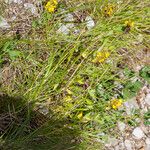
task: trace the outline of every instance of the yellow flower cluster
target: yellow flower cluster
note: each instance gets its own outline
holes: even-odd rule
[[[110,103],[112,108],[116,110],[118,108],[122,105],[123,101],[122,99],[113,99],[113,101],[112,99]]]
[[[45,8],[48,12],[53,13],[55,10],[58,4],[58,1],[56,0],[49,0],[45,6]]]
[[[134,22],[130,20],[126,21],[125,20],[125,25],[127,28],[131,28],[134,27]]]
[[[108,52],[97,52],[96,58],[91,62],[97,63],[101,63],[105,61],[110,55],[110,53]]]
[[[113,13],[114,9],[114,5],[110,4],[106,6],[105,6],[104,10],[104,14],[106,17],[110,17]]]

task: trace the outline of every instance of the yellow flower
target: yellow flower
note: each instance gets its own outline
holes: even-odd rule
[[[105,61],[110,55],[110,53],[108,52],[97,52],[96,58],[91,62],[97,63],[101,63]]]
[[[106,6],[105,5],[104,11],[104,15],[108,17],[110,17],[113,13],[114,9],[114,5],[110,4]]]
[[[122,99],[113,99],[110,103],[112,108],[116,110],[118,108],[122,105],[123,101]]]
[[[127,28],[131,28],[134,27],[134,22],[130,20],[126,21],[125,20],[125,25]]]
[[[57,0],[49,0],[45,6],[45,9],[49,12],[51,13],[55,11],[56,8],[58,3]]]
[[[80,112],[77,116],[78,119],[82,119],[83,115],[83,112]]]

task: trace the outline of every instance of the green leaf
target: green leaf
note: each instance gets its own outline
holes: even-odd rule
[[[149,84],[150,82],[150,66],[146,66],[143,68],[142,69],[140,72],[140,76],[145,79]]]
[[[126,84],[124,89],[123,90],[123,97],[124,99],[128,99],[134,97],[138,91],[142,86],[142,83],[139,81],[137,81],[133,83],[128,83]]]
[[[8,41],[4,44],[3,49],[4,52],[8,52],[10,49],[12,42],[13,41]]]
[[[125,68],[124,71],[125,76],[129,77],[133,77],[134,76],[134,72],[129,69],[130,68]]]
[[[135,126],[137,126],[137,122],[133,119],[129,119],[131,120],[128,120],[128,124],[131,126],[137,127]]]
[[[8,51],[8,53],[11,59],[14,60],[19,56],[20,56],[21,52],[19,51]]]
[[[93,98],[95,101],[96,97],[96,93],[95,89],[89,89],[88,92],[92,99]]]

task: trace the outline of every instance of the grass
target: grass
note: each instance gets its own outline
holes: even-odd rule
[[[149,34],[145,33],[150,29],[149,20],[149,8],[148,10],[149,0],[141,1],[124,0],[121,4],[115,0],[109,2],[114,5],[114,11],[110,17],[106,17],[103,11],[104,7],[108,4],[108,1],[95,0],[87,2],[74,0],[66,3],[62,2],[59,5],[56,12],[52,14],[43,11],[41,18],[33,21],[31,31],[19,39],[16,35],[9,38],[6,34],[1,35],[0,46],[1,65],[3,69],[2,76],[1,87],[0,92],[14,98],[12,103],[16,103],[16,96],[26,100],[27,104],[21,104],[18,110],[13,106],[10,110],[9,105],[5,106],[6,111],[14,116],[20,111],[22,116],[22,109],[27,107],[26,111],[27,115],[23,117],[23,121],[19,122],[17,126],[15,120],[15,125],[10,125],[8,132],[1,134],[1,147],[8,150],[10,145],[14,149],[93,149],[103,149],[99,141],[102,137],[99,133],[104,133],[109,136],[109,131],[116,127],[117,120],[128,120],[124,114],[124,110],[120,110],[106,109],[111,99],[115,97],[127,100],[131,95],[135,96],[136,92],[142,87],[143,83],[134,82],[132,88],[127,85],[130,80],[134,77],[140,77],[140,74],[134,71],[134,65],[128,61],[129,57],[132,59],[136,58],[136,54],[146,48],[149,49]],[[78,35],[72,34],[67,35],[57,34],[58,27],[64,16],[61,11],[63,7],[68,12],[74,12],[78,10],[93,17],[96,23],[95,27],[88,31],[85,27],[84,21],[76,24],[81,31]],[[49,112],[44,123],[32,129],[32,123],[39,118],[35,114],[39,104],[48,108]],[[110,52],[110,57],[102,63],[93,64],[92,61],[96,56],[96,52],[101,50]],[[125,33],[122,29],[125,27],[124,23],[127,19],[135,22],[134,26],[129,32]],[[122,84],[123,88],[117,89],[116,83]],[[140,60],[135,59],[137,64],[141,63]],[[120,72],[124,74],[123,78],[120,77]],[[115,131],[111,133],[116,136],[117,133]],[[31,108],[29,107],[28,103],[32,103]],[[123,48],[125,52],[120,52]],[[147,78],[149,81],[149,74]],[[16,118],[20,119],[17,115]]]

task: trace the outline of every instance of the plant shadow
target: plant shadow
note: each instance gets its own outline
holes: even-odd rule
[[[0,145],[0,149],[10,149],[14,150],[18,149],[25,150],[35,150],[33,149],[40,150],[74,150],[78,149],[80,141],[81,141],[78,127],[74,127],[72,126],[72,122],[70,119],[64,118],[58,119],[57,116],[53,115],[50,117],[44,115],[38,111],[34,110],[34,104],[29,103],[28,101],[21,97],[12,97],[5,94],[0,94]]]

